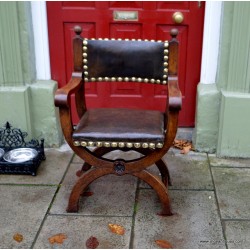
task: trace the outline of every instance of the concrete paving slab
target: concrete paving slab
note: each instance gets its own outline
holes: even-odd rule
[[[250,191],[249,193],[250,187],[250,169],[234,168],[212,168],[212,172],[214,179],[215,186],[222,218],[225,219],[250,219]]]
[[[26,249],[31,247],[36,235],[43,220],[47,210],[51,202],[56,191],[56,187],[40,186],[24,186],[0,185],[0,190],[1,194],[0,199],[1,206],[0,215],[1,213],[0,220],[1,229],[0,232],[0,248],[26,248]],[[16,233],[23,235],[23,240],[20,242],[15,241],[13,237]]]
[[[225,232],[227,240],[228,248],[233,249],[249,249],[250,243],[250,221],[226,221],[225,224]]]
[[[79,204],[79,210],[78,214],[85,215],[93,215],[126,216],[131,216],[133,213],[134,205],[137,183],[137,178],[128,175],[122,176],[108,175],[94,181],[90,186],[89,191],[93,192],[93,195],[88,197],[81,197]],[[58,193],[50,211],[50,213],[55,214],[62,214],[66,213],[67,206],[69,197],[73,186],[78,178],[75,174],[77,170],[81,168],[82,164],[71,164],[66,176]]]
[[[194,190],[192,189],[203,190],[212,190],[214,189],[208,163],[207,155],[203,153],[190,152],[186,155],[180,154],[180,150],[172,149],[163,157],[164,162],[167,163],[171,178],[173,186],[169,186],[169,189],[189,189]],[[159,176],[159,170],[155,166],[150,168],[150,171]],[[143,188],[148,188],[149,186],[143,182],[139,186]]]
[[[161,248],[156,245],[155,240],[163,240],[167,241],[175,248],[183,249],[190,248],[196,249],[209,248],[225,248],[225,243],[223,237],[222,230],[215,199],[214,192],[210,191],[183,191],[171,190],[170,195],[172,202],[173,211],[176,215],[165,217],[155,215],[160,209],[160,204],[158,198],[153,190],[145,189],[140,191],[138,199],[137,212],[135,219],[134,237],[133,244],[133,248],[144,248],[148,249]]]
[[[91,236],[96,238],[98,240],[99,244],[98,248],[105,249],[121,249],[123,248],[128,249],[130,240],[132,221],[132,217],[96,217],[74,216],[48,216],[44,224],[34,247],[34,248],[39,249],[43,248],[78,249],[86,249],[86,242]],[[108,223],[120,225],[124,227],[125,231],[124,235],[118,235],[113,233],[109,230]],[[48,239],[53,236],[60,233],[65,234],[67,238],[61,244],[50,244]]]
[[[73,153],[71,150],[53,149],[45,149],[46,160],[41,163],[39,167],[37,172],[37,176],[25,175],[0,175],[0,184],[12,184],[10,183],[19,184],[37,184],[54,185],[58,185],[61,181],[64,174],[68,166],[73,155]]]
[[[234,158],[219,158],[214,154],[209,154],[208,156],[211,168],[212,167],[227,167],[244,168],[250,168],[250,159]]]

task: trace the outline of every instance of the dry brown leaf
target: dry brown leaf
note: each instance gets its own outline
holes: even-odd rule
[[[190,149],[191,150],[192,147],[193,146],[189,145],[184,147],[183,148],[180,153],[183,154],[185,154],[189,153]]]
[[[110,232],[120,235],[124,235],[125,231],[124,227],[121,226],[116,224],[110,224],[108,225],[110,230],[112,231]]]
[[[96,249],[98,247],[99,243],[96,237],[91,236],[86,242],[86,247],[89,249]]]
[[[191,142],[187,140],[174,140],[173,145],[174,147],[179,149],[181,150],[183,150],[179,153],[186,154],[191,150],[194,150],[193,146]]]
[[[62,244],[67,237],[64,233],[60,233],[58,234],[57,234],[53,236],[48,239],[51,245],[52,244],[56,244],[54,243]]]
[[[156,244],[160,247],[166,249],[172,249],[173,247],[170,242],[169,242],[165,240],[155,240]]]
[[[13,235],[13,239],[19,243],[23,241],[23,235],[18,233],[17,233]]]

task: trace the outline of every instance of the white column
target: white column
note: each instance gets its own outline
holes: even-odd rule
[[[220,41],[221,23],[222,5],[222,1],[206,1],[205,17],[204,24],[203,46],[202,55],[201,73],[200,78],[200,83],[205,84],[214,84],[216,81],[216,77],[218,65],[219,47]]]
[[[40,80],[51,80],[50,61],[49,50],[48,35],[47,14],[46,6],[46,2],[44,1],[31,1],[31,5],[32,17],[33,25],[34,39],[35,47],[36,67],[37,79]]]

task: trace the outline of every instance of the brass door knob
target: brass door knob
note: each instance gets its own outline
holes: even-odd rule
[[[177,24],[178,24],[182,23],[184,19],[184,15],[180,12],[176,12],[172,15],[173,21]]]

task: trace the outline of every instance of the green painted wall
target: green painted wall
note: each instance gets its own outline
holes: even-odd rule
[[[219,61],[216,83],[208,87],[200,82],[197,94],[197,107],[196,126],[194,136],[194,142],[195,146],[199,151],[214,152],[219,156],[250,157],[250,148],[249,144],[250,138],[250,117],[249,113],[250,107],[250,16],[250,2],[223,2],[223,17],[221,33],[221,39]]]
[[[46,147],[55,147],[60,145],[62,141],[62,136],[59,124],[57,111],[54,106],[54,94],[57,87],[57,83],[51,80],[45,81],[40,81],[36,79],[34,44],[32,24],[31,9],[30,2],[0,2],[0,92],[0,127],[4,126],[7,120],[14,126],[28,132],[30,138],[44,138]]]

